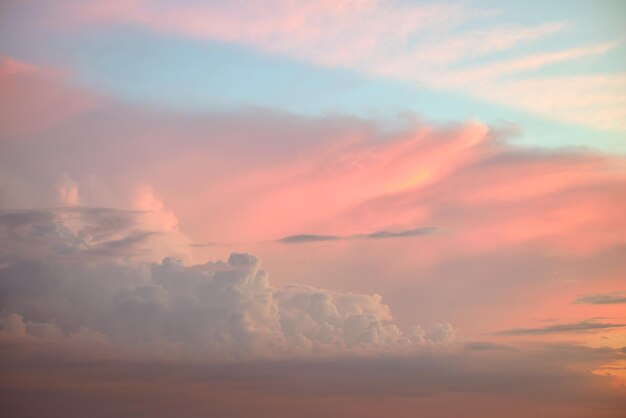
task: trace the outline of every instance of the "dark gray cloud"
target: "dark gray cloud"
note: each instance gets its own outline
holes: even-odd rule
[[[422,227],[413,229],[398,231],[389,231],[385,230],[377,231],[365,234],[356,234],[343,236],[339,235],[298,234],[285,237],[276,241],[278,242],[292,244],[298,243],[319,242],[343,240],[375,239],[398,238],[405,238],[431,234],[437,231],[437,229],[433,227]]]
[[[599,323],[587,321],[582,321],[576,323],[560,324],[537,328],[515,328],[494,333],[494,335],[508,336],[525,335],[541,335],[565,333],[575,332],[596,331],[600,331],[615,328],[625,327],[626,324],[614,323]]]
[[[473,341],[464,344],[464,349],[471,351],[480,351],[501,350],[515,350],[514,346],[484,341]]]
[[[607,293],[603,294],[590,294],[581,296],[577,298],[574,302],[576,304],[590,304],[594,305],[611,304],[626,304],[626,296],[620,293]]]
[[[276,241],[290,244],[293,243],[319,242],[329,241],[333,241],[337,240],[344,239],[344,237],[332,235],[326,235],[304,234],[299,234],[297,235],[293,235],[282,238]]]
[[[398,238],[419,236],[424,235],[431,234],[436,232],[436,228],[430,227],[423,227],[414,229],[396,232],[381,230],[383,231],[378,231],[368,234],[355,236],[355,238],[375,239],[390,238]]]

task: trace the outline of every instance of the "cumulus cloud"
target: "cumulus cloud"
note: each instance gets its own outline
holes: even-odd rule
[[[172,354],[199,355],[212,358],[252,358],[285,355],[305,356],[346,352],[359,353],[379,353],[412,350],[425,346],[444,345],[454,342],[455,330],[448,324],[436,324],[426,333],[416,326],[403,331],[395,324],[389,308],[378,295],[366,295],[293,285],[280,289],[273,289],[257,257],[243,253],[232,253],[228,260],[188,266],[181,260],[169,257],[159,262],[148,263],[138,259],[156,233],[139,229],[144,212],[91,208],[65,208],[59,209],[2,213],[0,217],[0,236],[2,248],[14,248],[2,254],[4,263],[0,271],[0,309],[3,337],[59,339],[90,335],[122,349]]]

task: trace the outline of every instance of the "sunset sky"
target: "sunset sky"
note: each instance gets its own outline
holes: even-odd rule
[[[626,405],[626,2],[620,0],[466,1],[376,0],[0,0],[0,415],[10,417],[477,417],[623,417]]]

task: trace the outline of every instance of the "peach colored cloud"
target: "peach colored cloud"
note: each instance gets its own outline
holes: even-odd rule
[[[244,112],[197,117],[113,104],[85,119],[80,112],[63,116],[68,127],[46,137],[48,158],[42,161],[41,170],[53,163],[61,170],[48,173],[47,178],[72,180],[63,184],[64,202],[85,204],[150,209],[156,204],[150,196],[159,195],[164,204],[189,231],[196,242],[256,242],[305,233],[337,235],[360,234],[382,230],[408,230],[424,226],[438,227],[444,232],[431,241],[443,243],[440,253],[486,251],[504,246],[533,244],[557,251],[590,253],[623,243],[626,225],[620,214],[626,206],[622,192],[626,178],[625,160],[620,156],[611,157],[584,151],[546,151],[518,149],[507,144],[500,133],[476,121],[457,126],[430,126],[415,119],[405,119],[394,132],[384,132],[376,122],[352,118],[327,118],[316,121],[285,114]],[[23,63],[6,67],[5,73],[38,74],[42,71]],[[68,88],[58,81],[48,80],[51,89],[67,96]],[[45,90],[33,100],[42,104],[50,97]],[[127,197],[116,202],[110,194]],[[18,183],[7,176],[7,185]],[[83,174],[67,171],[73,166]],[[36,84],[38,79],[24,79]]]
[[[91,108],[96,104],[95,96],[79,89],[69,87],[63,84],[62,75],[57,71],[47,68],[33,65],[4,56],[0,56],[0,140],[4,140],[43,132],[56,127],[68,121],[74,116]]]

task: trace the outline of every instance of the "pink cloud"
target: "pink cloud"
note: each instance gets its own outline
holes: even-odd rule
[[[0,56],[0,136],[4,139],[40,133],[58,126],[66,122],[78,114],[92,108],[96,103],[95,95],[90,94],[85,91],[67,86],[63,83],[63,79],[60,73],[49,68],[41,67],[7,57]]]
[[[244,250],[260,254],[278,285],[300,282],[331,289],[347,287],[366,293],[382,292],[405,318],[420,312],[434,321],[440,308],[404,302],[402,286],[429,286],[462,327],[485,324],[468,332],[484,332],[507,326],[492,319],[489,309],[502,309],[501,321],[529,319],[528,300],[536,301],[536,315],[557,311],[569,316],[569,304],[558,308],[542,295],[542,280],[554,281],[554,289],[574,296],[576,286],[562,280],[589,280],[580,293],[595,293],[594,286],[608,291],[619,290],[621,263],[601,261],[612,251],[620,252],[626,236],[624,186],[626,181],[623,158],[584,151],[523,149],[508,144],[504,133],[477,122],[446,126],[429,125],[416,119],[403,119],[395,131],[384,131],[376,121],[340,116],[312,119],[265,111],[250,111],[186,115],[110,102],[91,111],[88,118],[79,113],[44,136],[5,144],[2,162],[0,205],[4,208],[43,207],[57,204],[58,185],[65,187],[65,203],[148,211],[143,227],[162,234],[157,253],[184,247],[196,261],[226,257],[230,252]],[[349,236],[383,231],[400,232],[421,227],[435,227],[435,234],[374,240],[352,239],[294,245],[274,242],[289,235],[308,234]],[[503,292],[512,291],[498,281],[501,257],[522,272],[526,265],[539,265],[537,275],[509,285],[519,294],[502,303]],[[552,277],[550,263],[570,265],[578,258],[596,266],[608,265],[606,272],[570,272],[570,277]],[[453,277],[466,277],[470,296],[465,299]],[[455,264],[470,258],[475,265],[468,272],[455,270]],[[12,155],[23,156],[21,165],[14,165]],[[488,279],[487,291],[479,284]],[[490,303],[476,303],[486,297]],[[220,244],[189,247],[193,244]],[[66,174],[72,181],[63,183]]]

